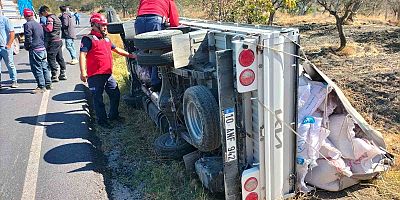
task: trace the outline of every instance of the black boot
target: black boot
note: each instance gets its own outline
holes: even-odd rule
[[[67,80],[66,72],[63,70],[60,72],[59,78],[58,76],[59,80]]]

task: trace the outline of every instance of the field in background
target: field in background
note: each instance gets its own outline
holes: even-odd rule
[[[276,19],[278,25],[299,27],[301,31],[301,42],[308,58],[320,68],[338,84],[355,107],[369,123],[382,132],[388,145],[388,150],[396,156],[400,155],[400,43],[400,32],[399,28],[389,23],[382,17],[360,17],[353,25],[346,25],[345,29],[349,44],[342,52],[333,52],[332,48],[339,46],[333,18],[326,14],[299,16],[294,17],[286,14],[279,13]],[[127,121],[123,124],[113,124],[117,127],[110,132],[98,128],[98,133],[103,142],[103,149],[109,160],[109,168],[114,178],[130,188],[130,192],[135,199],[219,199],[206,192],[197,179],[191,179],[184,171],[183,163],[169,160],[162,160],[155,155],[152,149],[153,140],[161,134],[155,129],[154,125],[144,112],[132,109],[122,102],[120,110]],[[392,170],[379,179],[372,182],[367,182],[350,188],[340,193],[318,192],[311,198],[350,199],[400,199],[400,179],[399,164],[396,164]],[[128,92],[128,79],[125,58],[114,54],[114,75],[118,81],[123,94]],[[204,17],[201,11],[186,12],[187,8],[182,16],[193,16],[198,19]],[[122,47],[121,41],[118,35],[111,35],[111,39],[117,46]],[[120,195],[118,191],[114,191],[115,199]],[[298,197],[303,200],[309,197]]]

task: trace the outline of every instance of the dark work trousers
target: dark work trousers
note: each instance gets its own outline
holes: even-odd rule
[[[154,31],[164,30],[163,18],[157,15],[146,15],[144,16],[138,16],[135,21],[135,33],[138,34]],[[153,86],[161,84],[161,80],[158,76],[158,70],[156,66],[149,68],[149,74],[151,74],[151,85]]]
[[[63,57],[62,50],[62,40],[58,41],[54,41],[48,42],[46,47],[47,53],[47,58],[49,66],[49,68],[51,71],[52,76],[54,77],[58,75],[58,69],[60,65],[60,74],[65,74],[66,70],[66,64]]]
[[[98,121],[98,123],[102,123],[107,120],[107,116],[105,108],[105,105],[103,101],[103,91],[105,90],[110,100],[110,108],[108,117],[111,119],[116,118],[119,116],[118,110],[120,98],[120,92],[116,81],[111,74],[98,74],[100,75],[95,75],[88,78],[88,85],[93,97],[94,110]]]
[[[29,58],[31,69],[36,81],[39,88],[43,88],[46,86],[50,86],[51,84],[50,76],[50,72],[48,68],[48,64],[46,60],[46,50],[37,51],[35,50],[30,50],[29,53]]]

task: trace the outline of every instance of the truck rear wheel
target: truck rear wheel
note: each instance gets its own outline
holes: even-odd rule
[[[154,148],[157,154],[158,155],[165,158],[178,159],[182,159],[184,155],[185,155],[195,150],[196,149],[184,140],[180,138],[177,141],[176,139],[171,137],[172,136],[168,133],[167,133],[160,136],[155,140],[154,144]]]
[[[172,45],[171,38],[176,35],[181,35],[183,31],[177,30],[164,30],[160,31],[155,31],[143,33],[135,36],[134,43],[136,48],[143,50],[150,50],[167,49],[171,49]]]
[[[183,110],[185,122],[190,136],[192,145],[204,152],[211,151],[217,149],[221,145],[220,138],[221,140],[219,125],[219,118],[218,105],[214,97],[211,92],[207,87],[203,86],[194,86],[187,89],[184,94],[183,105]]]

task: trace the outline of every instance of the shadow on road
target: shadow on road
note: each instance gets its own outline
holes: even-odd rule
[[[66,164],[83,162],[87,162],[86,166],[81,168],[70,171],[69,173],[84,171],[93,171],[100,172],[102,171],[99,164],[105,164],[97,162],[102,159],[102,155],[101,151],[96,148],[91,144],[87,142],[80,142],[82,143],[77,143],[65,144],[54,148],[48,151],[44,156],[44,160],[49,163],[54,164]]]
[[[5,89],[0,90],[0,95],[6,94],[10,94],[25,93],[32,93],[30,92],[34,89],[32,88],[33,89],[19,88],[7,88],[7,85],[3,85],[3,88]]]
[[[45,113],[45,121],[36,121],[42,116],[32,116],[22,117],[15,119],[20,123],[29,124],[35,126],[44,126],[47,138],[64,139],[84,139],[75,142],[61,145],[53,148],[49,150],[44,154],[43,159],[48,163],[58,165],[60,165],[86,162],[85,166],[70,171],[67,173],[72,173],[86,171],[95,171],[103,174],[107,193],[110,194],[111,180],[107,175],[106,170],[106,159],[101,150],[101,142],[92,129],[92,119],[90,116],[90,110],[86,98],[88,94],[88,90],[86,86],[82,84],[75,85],[74,91],[61,93],[53,96],[51,100],[59,102],[67,105],[78,104],[82,106],[82,110],[76,107],[70,110],[65,110],[59,112]]]
[[[101,146],[100,140],[88,129],[90,121],[89,110],[85,100],[86,96],[83,90],[85,86],[81,84],[78,84],[73,92],[67,92],[55,95],[51,100],[64,102],[67,104],[82,104],[82,109],[69,110],[65,111],[49,113],[45,113],[45,121],[36,121],[41,116],[32,116],[22,117],[15,119],[20,123],[29,124],[35,126],[44,126],[45,128],[47,137],[58,139],[76,139],[81,138],[90,142],[88,142],[65,144],[54,148],[48,151],[44,156],[45,161],[52,164],[67,164],[79,162],[89,162],[89,167],[85,167],[85,169],[78,169],[73,171],[91,170],[98,171],[104,166],[104,159],[102,153],[98,150]]]

